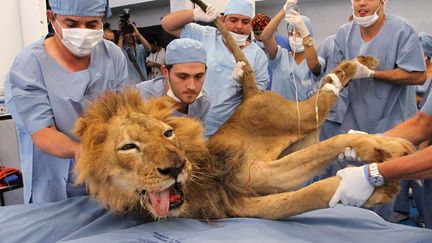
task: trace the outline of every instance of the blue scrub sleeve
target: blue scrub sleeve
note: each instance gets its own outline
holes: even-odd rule
[[[5,91],[6,101],[7,105],[11,107],[11,113],[14,119],[19,119],[26,130],[32,135],[39,130],[50,126],[54,124],[53,113],[45,84],[42,75],[41,68],[36,57],[24,53],[17,57],[6,78],[5,83],[8,87]]]
[[[418,35],[410,25],[405,25],[400,27],[403,28],[403,32],[406,32],[405,36],[406,40],[397,42],[401,45],[398,46],[398,54],[396,62],[397,67],[409,72],[414,71],[420,71],[422,72],[426,70],[424,59],[420,57],[424,56],[422,47]]]
[[[432,116],[432,93],[429,93],[428,97],[427,97],[426,101],[421,109],[421,111],[427,113],[427,114]]]
[[[212,32],[216,31],[216,29],[212,27],[207,26],[203,26],[195,23],[189,23],[191,24],[187,24],[183,29],[181,33],[180,38],[189,38],[203,42],[206,34],[208,32]]]

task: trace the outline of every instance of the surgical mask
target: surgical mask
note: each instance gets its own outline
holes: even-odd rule
[[[299,37],[293,38],[295,37],[291,36],[289,38],[289,43],[292,50],[296,52],[294,53],[299,53],[304,52],[303,39],[304,38]]]
[[[359,24],[361,26],[366,28],[371,26],[376,23],[379,18],[379,15],[377,14],[380,8],[378,8],[374,13],[373,15],[361,17],[357,17],[353,11],[353,20]]]
[[[246,44],[246,40],[247,42],[248,35],[243,35],[239,34],[229,31],[229,32],[233,38],[236,42],[238,46],[245,46]]]
[[[104,34],[102,29],[96,30],[84,28],[63,28],[56,19],[57,23],[62,30],[62,34],[63,38],[61,40],[64,46],[76,56],[79,57],[84,57],[90,55],[93,49],[102,39]]]
[[[264,43],[261,41],[256,41],[256,43],[260,48],[264,49],[265,47]]]

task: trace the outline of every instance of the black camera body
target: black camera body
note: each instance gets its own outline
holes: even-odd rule
[[[133,27],[130,23],[129,21],[130,15],[129,9],[124,9],[122,15],[120,15],[120,25],[119,23],[120,32],[124,34],[129,34],[134,32],[134,28]]]

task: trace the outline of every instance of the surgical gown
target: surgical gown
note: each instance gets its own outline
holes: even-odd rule
[[[237,107],[241,102],[243,98],[242,91],[242,86],[231,77],[236,63],[234,57],[225,45],[221,33],[216,28],[208,26],[203,26],[193,23],[185,26],[181,34],[181,38],[191,38],[203,42],[207,52],[207,71],[204,86],[205,90],[209,93],[211,100],[211,106],[206,118],[205,123],[206,136],[208,137],[214,134],[230,117]],[[244,53],[254,70],[256,80],[258,86],[261,90],[265,90],[269,82],[269,76],[267,71],[268,63],[265,53],[261,50],[259,46],[254,43],[250,43],[249,45],[242,49]]]
[[[75,193],[82,194],[86,191],[73,186],[73,179],[71,171],[74,164],[74,159],[64,159],[53,156],[42,151],[32,142],[31,136],[39,130],[55,125],[58,130],[73,140],[77,141],[72,132],[75,121],[86,107],[89,101],[108,89],[116,90],[124,86],[129,82],[125,59],[120,49],[114,44],[105,40],[98,43],[92,51],[88,69],[76,72],[69,72],[59,65],[44,49],[44,39],[40,39],[23,50],[16,58],[10,70],[7,74],[5,82],[5,91],[6,103],[16,125],[18,135],[20,159],[24,183],[24,203],[45,203],[63,200]]]

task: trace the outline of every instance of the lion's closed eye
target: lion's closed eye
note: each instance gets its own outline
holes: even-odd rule
[[[134,149],[139,150],[139,148],[136,144],[132,143],[128,143],[126,144],[121,147],[120,148],[121,151],[129,151]]]

